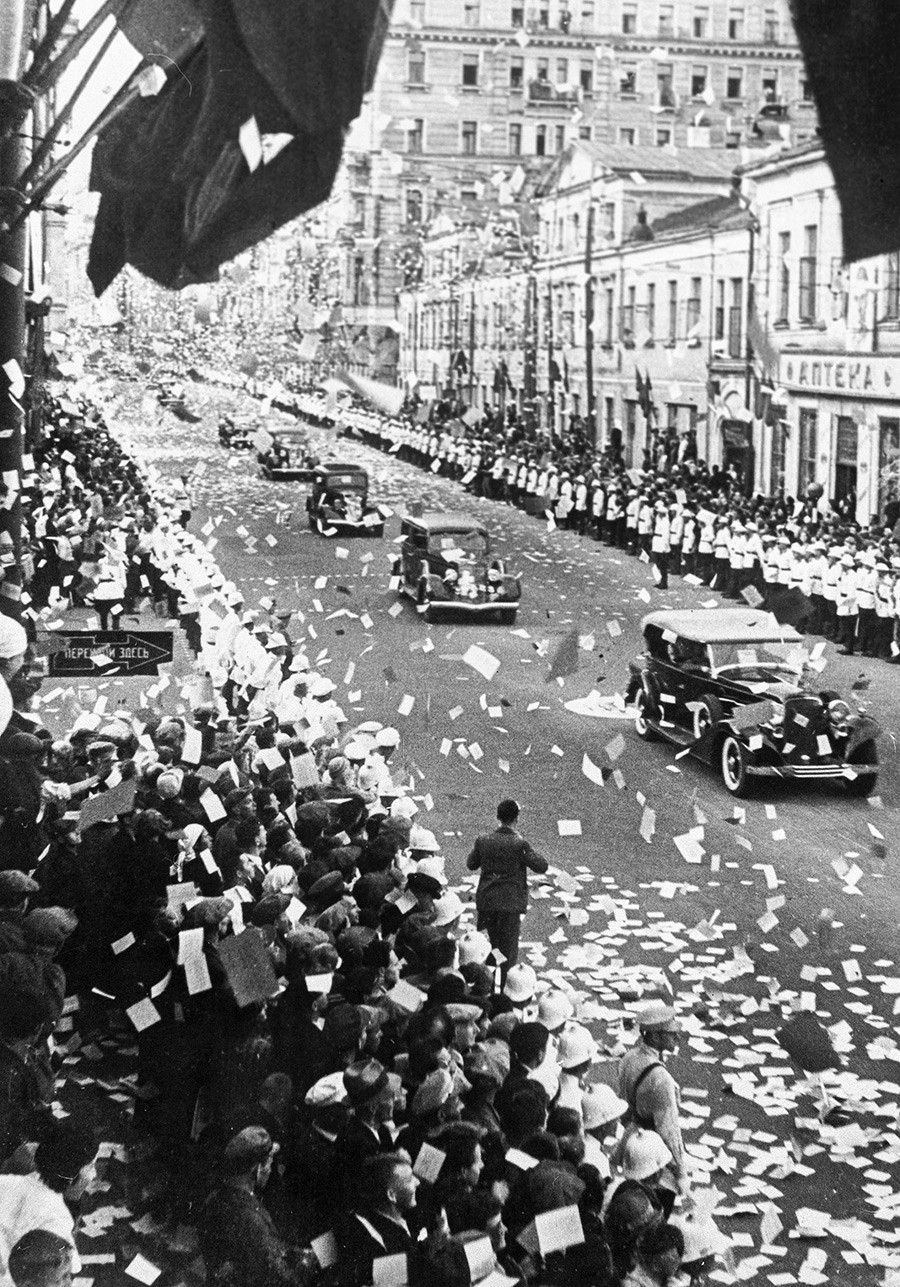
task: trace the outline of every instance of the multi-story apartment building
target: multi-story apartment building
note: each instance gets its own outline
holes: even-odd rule
[[[444,216],[461,225],[480,220],[510,199],[523,174],[539,172],[573,142],[666,149],[728,150],[762,136],[793,145],[814,133],[814,110],[785,0],[466,0],[398,0],[370,103],[348,138],[346,161],[331,201],[323,213],[329,290],[349,323],[386,324],[396,317],[397,293],[415,281],[421,268],[420,237],[433,218]]]
[[[855,500],[856,518],[865,522],[898,492],[900,477],[900,252],[843,267],[840,210],[832,178],[821,147],[812,145],[746,166],[741,176],[758,222],[755,283],[757,310],[765,330],[764,353],[756,353],[757,364],[767,366],[778,400],[779,414],[773,427],[757,424],[760,485],[769,491],[784,486],[791,495],[803,494],[812,484],[820,484],[828,498]]]

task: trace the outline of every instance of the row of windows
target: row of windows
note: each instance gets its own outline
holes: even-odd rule
[[[638,0],[623,0],[618,27],[623,35],[654,35],[665,38],[726,39],[737,41],[757,40],[776,46],[784,39],[793,43],[793,32],[783,29],[777,9],[773,7],[763,10],[760,25],[749,21],[744,5],[729,5],[723,22],[714,21],[710,4],[694,4],[688,18],[679,13],[673,0],[655,0],[640,7]],[[528,4],[513,2],[509,10],[509,25],[514,29],[560,30],[565,34],[574,28],[591,33],[596,31],[597,6],[595,0],[576,0],[575,4],[561,3],[552,10],[548,3]],[[461,18],[464,26],[477,27],[482,24],[481,0],[464,0]],[[410,19],[414,26],[427,26],[426,0],[410,0]],[[610,30],[609,15],[601,10],[604,30]]]
[[[659,106],[677,106],[675,91],[695,99],[704,99],[713,89],[713,78],[718,83],[718,95],[732,101],[741,100],[752,88],[743,67],[726,67],[723,75],[714,77],[710,66],[701,63],[676,68],[672,63],[656,63],[652,86],[646,79],[646,72],[640,76],[638,62],[620,62],[617,66],[617,85],[619,96],[630,97],[642,92],[654,92]],[[535,85],[577,86],[583,95],[594,94],[594,69],[592,61],[542,57],[527,62],[523,56],[511,56],[508,69],[508,87],[511,92],[518,92]],[[764,67],[754,81],[762,98],[769,103],[793,96],[797,71]],[[407,85],[425,87],[428,83],[425,49],[417,47],[409,50],[407,58]],[[462,56],[459,83],[464,90],[477,90],[481,84],[481,63],[477,54]],[[800,74],[799,95],[803,101],[811,101],[812,95],[808,80]]]
[[[514,122],[507,126],[507,147],[509,155],[517,156],[525,154],[540,156],[556,155],[563,151],[570,139],[574,137],[571,127],[562,124],[529,126],[529,138],[525,134],[522,123]],[[460,150],[463,155],[473,156],[479,153],[479,123],[475,121],[462,121],[460,125]],[[425,122],[422,118],[413,120],[406,132],[406,152],[411,155],[422,155],[425,150]],[[577,137],[584,141],[592,141],[592,126],[577,126]],[[671,143],[671,132],[664,142]]]

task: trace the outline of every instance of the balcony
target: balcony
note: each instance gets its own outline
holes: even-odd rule
[[[558,86],[545,79],[535,79],[528,82],[528,103],[556,103],[562,105],[571,105],[580,101],[580,90],[573,86]]]

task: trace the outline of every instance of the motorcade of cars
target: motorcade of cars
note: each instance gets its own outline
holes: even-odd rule
[[[273,481],[281,480],[310,482],[319,459],[311,447],[308,434],[301,426],[278,426],[263,431],[267,444],[260,438],[258,443],[257,460],[262,477]]]
[[[878,722],[855,710],[833,689],[812,690],[819,675],[809,667],[809,655],[802,636],[792,626],[779,623],[772,614],[750,607],[656,611],[643,618],[644,651],[631,663],[626,698],[634,706],[636,732],[645,742],[665,738],[718,769],[726,789],[735,797],[746,795],[755,779],[766,777],[801,780],[838,779],[851,796],[869,796],[875,791],[878,774]]]

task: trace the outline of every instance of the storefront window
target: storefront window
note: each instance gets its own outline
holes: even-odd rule
[[[891,418],[879,418],[879,437],[880,441],[879,456],[878,500],[879,513],[883,515],[886,504],[900,497],[900,420]]]
[[[797,495],[802,498],[815,480],[816,470],[818,413],[815,409],[801,408],[799,419],[799,462]]]

